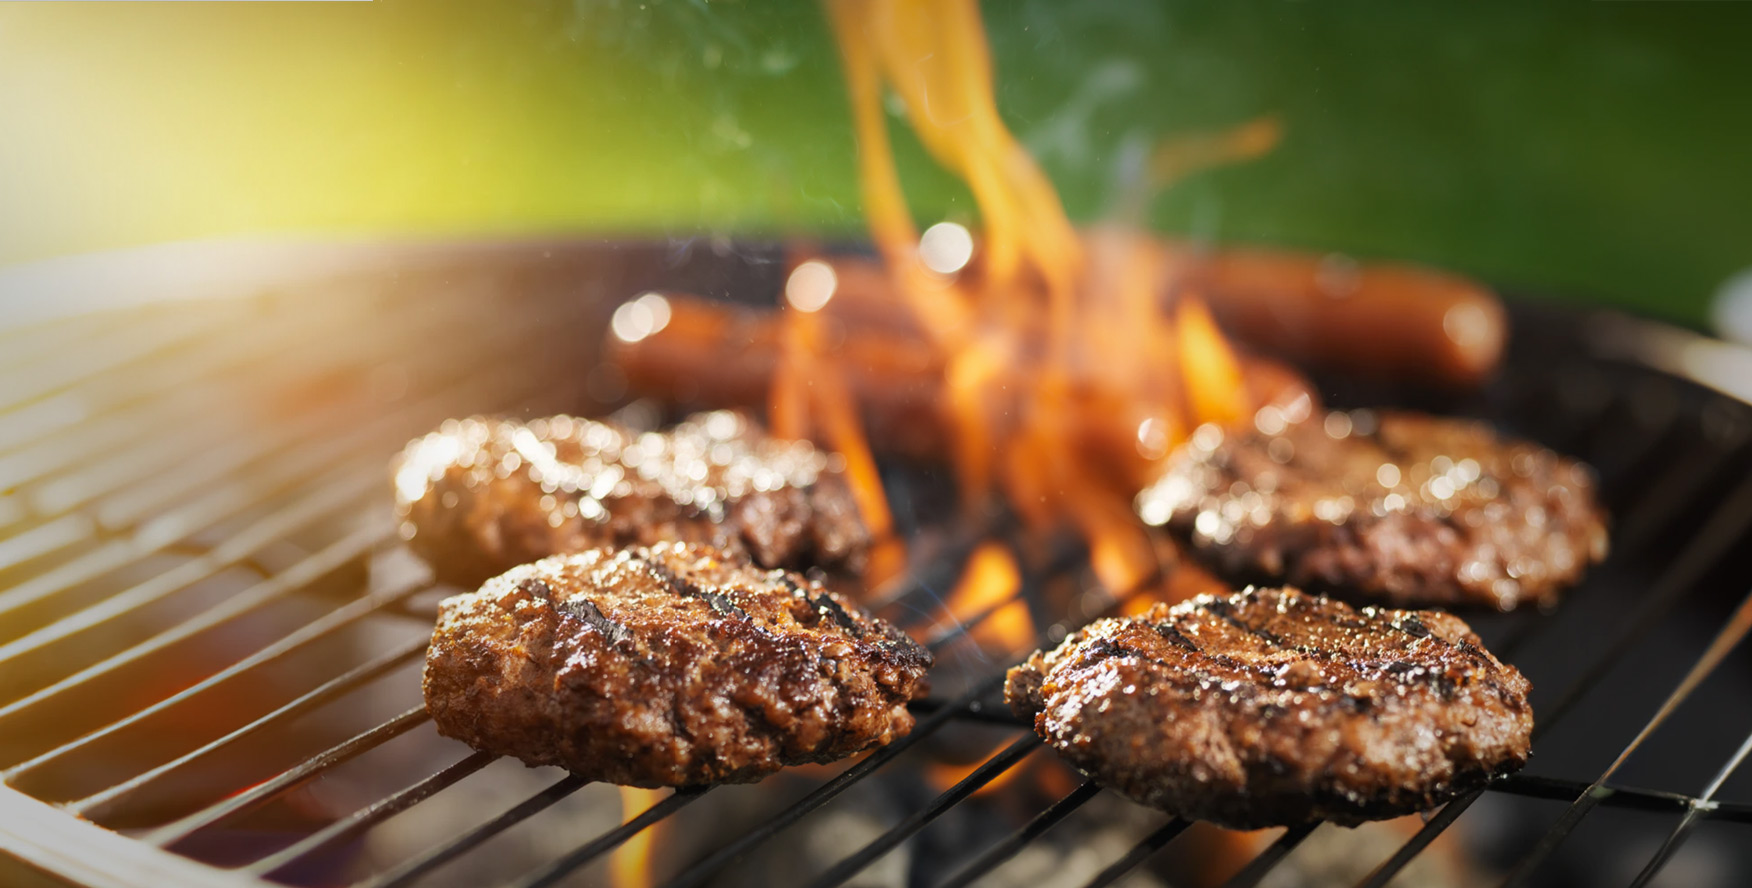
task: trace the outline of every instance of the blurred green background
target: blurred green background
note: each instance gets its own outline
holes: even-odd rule
[[[670,0],[378,0],[368,3],[0,3],[0,264],[159,241],[246,235],[350,236],[567,233],[843,235],[860,231],[853,148],[834,47],[814,2]],[[984,3],[1005,115],[1059,185],[1075,219],[1098,220],[1135,181],[1128,162],[1160,136],[1220,129],[1268,112],[1281,115],[1287,137],[1269,158],[1192,177],[1152,204],[1149,220],[1158,230],[1224,241],[1279,244],[1441,264],[1514,286],[1620,304],[1698,324],[1719,282],[1752,262],[1751,3],[1453,3],[1016,1]],[[903,170],[921,218],[972,217],[967,195],[909,142],[902,144]]]

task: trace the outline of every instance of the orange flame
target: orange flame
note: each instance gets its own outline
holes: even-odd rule
[[[927,782],[940,791],[946,791],[968,777],[986,762],[1009,745],[1010,741],[1005,740],[967,764],[956,764],[945,762],[933,762],[926,766],[924,775]],[[1015,782],[1031,770],[1028,760],[1011,766],[974,792],[973,796],[983,796],[995,793]]]
[[[1172,570],[1166,571],[1161,585],[1124,600],[1120,606],[1122,616],[1140,616],[1159,603],[1172,605],[1200,595],[1227,595],[1233,591],[1224,583],[1201,566],[1179,555]]]
[[[1026,603],[1015,596],[1021,585],[1021,573],[1013,557],[1005,547],[997,543],[987,542],[978,547],[969,559],[966,569],[945,603],[951,617],[960,622],[979,620],[967,633],[982,646],[1008,652],[1026,649],[1034,643],[1035,631]]]
[[[655,882],[652,867],[652,850],[665,828],[664,822],[658,822],[636,833],[613,852],[608,863],[610,883],[614,888],[649,888]],[[662,799],[665,793],[659,790],[623,786],[619,788],[623,822],[634,818]]]
[[[1049,797],[1062,797],[1073,792],[1083,779],[1060,759],[1054,756],[1032,756],[1017,763],[974,792],[975,797],[992,794],[1014,785],[1032,787]],[[961,764],[934,762],[925,767],[924,779],[938,791],[946,791],[968,777],[978,768],[1008,746],[1007,741],[994,746],[971,763]]]
[[[824,332],[820,311],[834,295],[839,283],[832,267],[814,260],[797,265],[786,283],[786,309],[779,372],[774,375],[768,416],[776,436],[799,439],[811,436],[810,417],[817,417],[824,437],[845,461],[845,476],[864,523],[876,541],[865,574],[866,586],[873,588],[898,572],[905,559],[904,547],[892,533],[892,519],[878,470],[841,367],[824,356]]]
[[[996,106],[993,69],[976,0],[825,0],[842,53],[858,143],[863,200],[871,231],[902,299],[943,358],[948,426],[954,431],[953,456],[965,503],[974,510],[997,488],[1034,528],[1070,521],[1090,543],[1094,570],[1111,591],[1133,588],[1156,569],[1150,544],[1129,509],[1130,498],[1169,447],[1204,422],[1233,423],[1256,407],[1235,355],[1198,297],[1185,294],[1169,312],[1160,303],[1172,264],[1148,239],[1121,234],[1087,245],[1070,223],[1049,180],[1002,122]],[[882,103],[885,85],[901,99],[918,138],[940,163],[966,181],[977,200],[984,229],[976,262],[949,268],[931,262],[902,193]],[[1205,166],[1268,152],[1282,134],[1276,119],[1265,118],[1216,137],[1163,144],[1148,171],[1152,189]],[[807,402],[822,413],[852,411],[845,399],[818,397],[828,389],[843,394],[844,383],[812,356],[807,321],[799,320],[790,374],[807,367],[812,378],[775,382],[775,414]],[[835,445],[867,453],[867,445],[851,422],[836,418]]]

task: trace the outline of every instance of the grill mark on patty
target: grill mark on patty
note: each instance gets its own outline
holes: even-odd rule
[[[516,566],[554,555],[597,547],[691,541],[710,544],[769,568],[858,568],[870,542],[847,485],[826,454],[805,443],[776,440],[744,418],[705,413],[649,437],[614,424],[561,416],[527,422],[478,417],[447,423],[443,429],[409,443],[397,465],[396,510],[414,551],[430,564],[438,578],[456,586],[475,586]],[[779,487],[763,491],[753,488],[755,475],[777,476]],[[760,500],[778,504],[778,509],[744,508]],[[733,417],[734,434],[716,427]],[[516,459],[514,471],[502,468]]]
[[[607,618],[592,602],[582,598],[574,598],[558,604],[561,611],[578,618],[607,638],[610,645],[616,645],[630,636],[629,630],[624,626]]]
[[[1127,619],[1106,619],[1071,637],[1055,651],[1037,653],[1010,673],[1005,696],[1016,713],[1032,721],[1037,732],[1076,765],[1134,800],[1188,816],[1248,829],[1325,817],[1347,825],[1435,806],[1454,794],[1526,762],[1529,727],[1524,678],[1472,643],[1467,626],[1444,616],[1421,615],[1408,629],[1395,626],[1413,615],[1401,612],[1364,613],[1291,590],[1236,595],[1213,609],[1206,598]],[[1200,775],[1200,764],[1222,770],[1234,761],[1242,767],[1240,777]],[[1210,760],[1212,734],[1229,738],[1221,765]],[[1345,652],[1335,664],[1317,658],[1335,654],[1317,648],[1280,646],[1297,640]],[[1314,744],[1276,742],[1306,731],[1322,732]],[[1445,737],[1439,750],[1427,747],[1427,728]],[[1221,657],[1226,649],[1243,661],[1232,665]],[[1465,687],[1465,693],[1446,694],[1444,685]],[[1501,702],[1477,689],[1498,688]]]
[[[666,565],[654,559],[640,556],[634,557],[673,592],[678,595],[695,598],[705,601],[714,613],[724,616],[731,616],[745,623],[753,623],[749,614],[723,594],[702,588],[691,580],[680,576]]]
[[[1310,646],[1282,644],[1280,639],[1277,649],[1302,654],[1310,660],[1321,660],[1349,667],[1361,680],[1378,680],[1383,677],[1409,684],[1420,683],[1433,687],[1446,699],[1459,687],[1444,674],[1405,660],[1391,660],[1379,666],[1366,666],[1341,653]],[[1277,677],[1278,668],[1261,663],[1243,661],[1223,653],[1201,649],[1174,624],[1149,624],[1157,634],[1172,644],[1217,664],[1268,682]],[[1106,657],[1130,657],[1168,669],[1182,670],[1186,664],[1175,664],[1123,645],[1109,638],[1098,638],[1090,643],[1090,662]],[[1339,691],[1346,682],[1344,676],[1328,676],[1322,673],[1322,682],[1309,689],[1323,687]],[[1226,680],[1202,671],[1193,675],[1201,682],[1221,682]],[[1483,678],[1479,682],[1502,696],[1508,696],[1494,680]]]
[[[1369,679],[1371,672],[1378,672],[1398,680],[1426,684],[1436,689],[1444,698],[1452,696],[1460,685],[1439,671],[1422,667],[1408,660],[1393,658],[1378,667],[1366,666],[1354,655],[1315,646],[1291,642],[1269,630],[1248,624],[1236,615],[1230,601],[1218,599],[1201,608],[1247,634],[1265,641],[1277,650],[1299,653],[1306,657],[1350,667],[1360,678]],[[1388,624],[1419,640],[1432,639],[1456,653],[1462,654],[1475,665],[1481,665],[1486,661],[1480,648],[1465,642],[1452,642],[1434,634],[1417,616],[1409,616]],[[1270,672],[1257,664],[1243,664],[1218,654],[1199,650],[1202,655],[1263,675]],[[1510,696],[1493,678],[1476,678],[1477,683],[1507,700]],[[1379,613],[1377,608],[1365,608],[1362,613],[1372,618]],[[1162,625],[1157,625],[1157,632],[1167,638]],[[1186,637],[1175,627],[1174,634]]]
[[[580,620],[606,638],[611,646],[617,645],[631,635],[627,627],[608,618],[589,600],[580,596],[556,601],[552,588],[539,578],[527,578],[517,584],[518,589],[546,602],[561,614]]]
[[[1424,623],[1415,616],[1410,616],[1391,624],[1396,628],[1415,638],[1421,639],[1431,637],[1432,633]]]
[[[1260,639],[1276,650],[1294,650],[1308,655],[1319,649],[1310,648],[1304,651],[1303,646],[1292,644],[1271,631],[1248,623],[1235,615],[1233,607],[1228,601],[1216,598],[1200,609],[1216,616],[1223,621],[1247,634]]]
[[[825,610],[832,620],[856,639],[865,640],[865,631],[838,602],[826,593],[816,596],[810,595],[808,591],[787,576],[783,576],[783,582],[794,594],[798,594],[818,613]]]
[[[1176,646],[1195,653],[1203,653],[1198,645],[1171,623],[1155,624],[1154,628],[1158,635]]]
[[[1525,604],[1548,605],[1606,553],[1605,520],[1584,467],[1537,446],[1500,437],[1480,424],[1386,411],[1374,431],[1335,438],[1325,432],[1321,415],[1291,425],[1275,435],[1239,430],[1211,451],[1184,447],[1171,456],[1159,481],[1139,496],[1144,513],[1186,539],[1235,580],[1304,583],[1346,597],[1384,600],[1397,605],[1480,605],[1506,610]],[[1280,440],[1293,446],[1295,458],[1282,465],[1270,456]],[[1463,465],[1469,470],[1438,489],[1429,483]],[[1398,470],[1393,487],[1380,484],[1383,465]]]

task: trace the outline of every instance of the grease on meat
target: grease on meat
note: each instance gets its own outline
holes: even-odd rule
[[[427,657],[424,680],[425,703],[441,733],[489,752],[517,757],[529,765],[557,765],[594,780],[647,787],[754,781],[787,765],[833,761],[906,735],[914,724],[906,703],[922,692],[932,655],[901,631],[799,575],[756,567],[705,545],[677,543],[561,555],[523,566],[493,579],[478,591],[444,600]]]
[[[1426,810],[1524,764],[1531,749],[1530,685],[1517,669],[1495,660],[1463,621],[1441,612],[1361,608],[1291,589],[1249,590],[1228,597],[1202,596],[1172,607],[1159,605],[1140,617],[1101,620],[1074,634],[1052,652],[1038,652],[1008,674],[1006,699],[1068,761],[1134,800],[1182,816],[1244,830],[1325,819],[1348,825]]]
[[[870,542],[836,457],[805,442],[776,440],[739,413],[721,411],[694,416],[663,433],[637,433],[615,424],[562,416],[526,421],[479,418],[447,421],[440,430],[408,444],[395,469],[396,505],[403,535],[443,581],[470,587],[515,566],[552,555],[600,546],[685,541],[708,543],[767,567],[858,567]]]

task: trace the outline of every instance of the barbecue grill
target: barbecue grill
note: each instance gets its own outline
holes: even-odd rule
[[[99,886],[365,885],[596,882],[614,855],[663,831],[654,881],[684,887],[772,879],[764,854],[854,800],[884,798],[868,830],[797,878],[816,884],[998,884],[1023,855],[1119,818],[1132,830],[1107,858],[1054,873],[1066,884],[1109,885],[1163,870],[1177,846],[1200,838],[1185,821],[1134,807],[1082,778],[1005,794],[990,792],[1008,774],[1053,756],[1001,703],[1001,673],[1015,661],[962,645],[999,606],[944,621],[940,602],[977,535],[947,519],[939,470],[899,463],[884,470],[914,560],[872,605],[930,641],[947,667],[909,737],[836,768],[801,769],[755,786],[648,793],[648,804],[623,811],[618,793],[551,770],[528,771],[437,737],[422,709],[417,675],[439,590],[399,542],[388,504],[387,461],[403,442],[453,415],[608,411],[626,402],[625,379],[598,361],[597,343],[615,305],[652,287],[758,302],[778,292],[783,267],[772,248],[705,240],[675,243],[529,243],[299,252],[222,277],[223,248],[147,276],[135,258],[100,258],[49,281],[70,294],[84,285],[131,295],[213,295],[47,319],[0,334],[0,843],[0,881]],[[1342,377],[1317,381],[1334,406],[1397,404],[1478,417],[1592,462],[1615,520],[1613,555],[1552,614],[1467,615],[1492,649],[1534,681],[1535,755],[1527,770],[1450,803],[1366,866],[1361,885],[1386,885],[1446,830],[1461,825],[1481,874],[1513,884],[1731,884],[1752,868],[1752,777],[1735,771],[1752,746],[1747,653],[1736,645],[1751,624],[1752,420],[1742,386],[1752,354],[1696,335],[1619,316],[1516,303],[1516,336],[1499,379],[1464,397]],[[1028,564],[1020,591],[1044,643],[1119,605],[1128,590],[1101,590],[1075,544]],[[1330,824],[1286,829],[1224,873],[1232,886],[1264,883]],[[976,747],[947,788],[919,780],[920,763]]]

